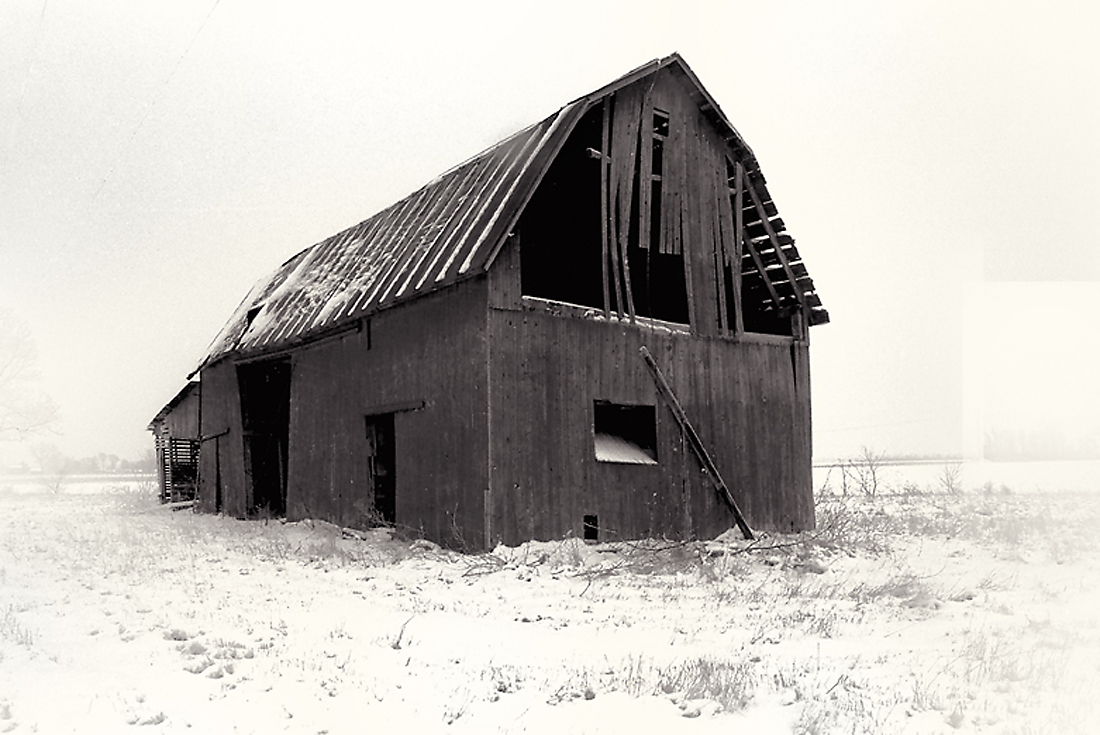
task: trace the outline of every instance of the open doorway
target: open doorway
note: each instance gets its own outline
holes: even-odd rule
[[[394,442],[394,413],[384,413],[366,416],[366,448],[368,475],[368,487],[373,494],[374,523],[394,524],[396,519],[395,447]]]
[[[291,363],[285,358],[238,365],[237,369],[240,394],[244,443],[245,467],[251,486],[250,515],[267,514],[276,517],[284,516],[286,512]]]

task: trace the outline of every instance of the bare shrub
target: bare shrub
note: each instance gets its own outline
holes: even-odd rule
[[[947,494],[956,495],[962,492],[961,475],[962,463],[947,463],[943,467],[939,476],[938,481],[941,489]]]
[[[631,658],[625,671],[616,674],[611,683],[613,688],[620,686],[633,696],[662,695],[674,695],[685,700],[709,699],[719,703],[725,710],[736,711],[743,709],[752,701],[759,683],[759,675],[756,669],[757,663],[751,660],[727,660],[709,656],[702,656],[697,658],[690,658],[659,666],[640,658]]]
[[[877,505],[863,502],[858,499],[832,495],[819,497],[816,507],[817,530],[806,537],[809,542],[852,553],[858,550],[877,552],[889,550],[889,537],[898,530],[897,522]]]
[[[17,608],[10,604],[0,618],[0,640],[6,640],[18,645],[29,647],[34,644],[34,635],[31,630],[22,624],[17,617]]]
[[[864,445],[858,458],[848,460],[841,464],[842,486],[845,495],[848,494],[848,488],[858,489],[863,495],[873,498],[877,496],[880,488],[880,479],[879,474],[883,466],[884,454],[874,450]]]
[[[0,307],[0,440],[20,440],[49,431],[56,426],[59,415],[57,405],[38,388],[37,349],[30,331],[10,310]]]

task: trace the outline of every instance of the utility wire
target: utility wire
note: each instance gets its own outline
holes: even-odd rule
[[[188,54],[210,19],[221,0],[215,0],[213,5],[181,54],[153,100],[147,107],[143,115],[112,163],[109,169],[92,196],[92,203],[98,198],[106,184],[111,178],[120,162],[149,117],[163,96],[165,91],[171,83]]]

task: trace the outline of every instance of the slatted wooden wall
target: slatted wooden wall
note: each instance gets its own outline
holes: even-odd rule
[[[229,358],[203,368],[201,376],[201,430],[199,505],[202,510],[210,512],[218,510],[216,499],[220,488],[222,503],[220,510],[230,515],[244,517],[250,505],[250,494],[244,464],[239,391],[235,364]]]
[[[662,206],[661,249],[673,252],[682,249],[692,323],[682,330],[648,327],[625,307],[601,319],[523,297],[518,289],[525,221],[521,217],[515,238],[502,249],[490,275],[489,461],[493,469],[486,533],[492,542],[581,535],[584,515],[598,515],[602,533],[631,538],[664,534],[675,537],[710,536],[731,526],[732,516],[683,444],[678,427],[660,400],[637,349],[645,344],[655,356],[751,524],[764,529],[799,530],[813,527],[808,348],[800,321],[788,337],[744,334],[726,306],[727,265],[738,278],[743,258],[735,202],[745,202],[731,192],[728,180],[730,151],[686,87],[669,73],[619,91],[614,106],[616,121],[604,139],[611,161],[604,173],[609,195],[605,249],[622,262],[626,249],[620,226],[633,220],[623,201],[646,201],[622,189],[634,166],[632,136],[649,122],[650,106],[669,114],[669,137],[664,143],[664,168]],[[597,462],[594,457],[592,404],[594,400],[658,405],[658,467]],[[624,273],[617,281],[614,257],[608,257],[605,278],[610,290],[624,295],[610,304],[628,301]],[[622,115],[640,116],[640,122],[623,121]]]
[[[491,349],[489,442],[491,478],[490,540],[514,543],[529,538],[554,539],[568,534],[581,535],[583,515],[598,514],[602,537],[710,537],[732,526],[733,516],[702,475],[671,414],[661,402],[637,349],[644,344],[652,351],[748,519],[755,528],[793,530],[813,527],[808,420],[809,396],[797,386],[808,384],[806,345],[780,341],[702,340],[691,336],[591,320],[565,318],[547,313],[494,309],[490,318]],[[658,405],[658,466],[596,462],[593,441],[593,401]]]
[[[363,329],[323,345],[297,351],[294,356],[291,395],[288,518],[323,518],[347,526],[363,526],[371,504],[367,467],[365,415],[393,412],[396,453],[396,524],[407,532],[459,547],[482,549],[484,493],[488,483],[487,410],[486,280],[481,278],[376,314]]]

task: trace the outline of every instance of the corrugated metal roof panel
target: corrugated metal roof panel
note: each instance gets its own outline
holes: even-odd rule
[[[506,235],[500,231],[501,212],[508,209],[513,198],[524,194],[518,184],[545,146],[551,130],[568,131],[554,124],[575,105],[523,130],[455,168],[376,215],[301,252],[255,286],[214,341],[202,365],[208,364],[231,352],[249,353],[290,345],[387,306],[445,286],[484,269],[497,244],[492,238]]]

